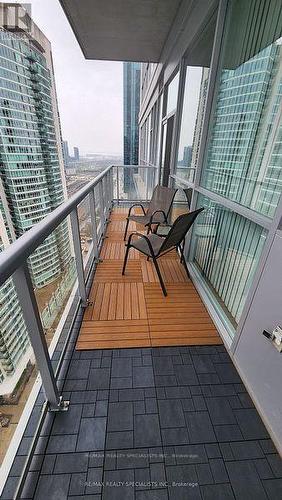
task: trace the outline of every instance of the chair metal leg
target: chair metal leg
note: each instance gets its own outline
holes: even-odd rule
[[[124,241],[126,241],[127,231],[128,231],[129,219],[127,218],[125,230],[124,237]]]
[[[125,273],[125,271],[128,258],[129,250],[130,249],[130,245],[127,245],[124,261],[123,265],[122,274],[123,276]]]
[[[181,247],[181,242],[180,245],[178,247],[181,255],[180,262],[181,263],[183,263],[184,257],[185,239]]]
[[[161,273],[156,259],[155,257],[152,257],[154,265],[155,265],[156,272],[157,272],[160,283],[164,296],[167,296],[167,293]]]
[[[181,264],[183,259],[181,245],[179,245],[175,248],[179,251],[180,255],[180,262]]]
[[[184,250],[182,246],[181,248],[181,245],[179,246],[181,255],[180,263],[182,263],[183,264],[187,274],[189,280],[191,280],[187,265],[184,255],[183,250]]]

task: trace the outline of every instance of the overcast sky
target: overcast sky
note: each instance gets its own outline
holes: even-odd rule
[[[123,89],[122,62],[86,61],[71,28],[58,0],[30,0],[32,11],[32,18],[51,42],[54,61],[56,84],[62,128],[63,138],[68,140],[70,147],[78,146],[82,153],[92,152],[97,153],[122,154],[123,128]],[[17,3],[26,3],[23,1],[17,0]]]

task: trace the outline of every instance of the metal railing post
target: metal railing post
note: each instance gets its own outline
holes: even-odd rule
[[[102,185],[102,181],[100,181],[98,185],[99,196],[99,200],[100,214],[101,225],[102,235],[104,232],[105,223],[104,206],[103,192]]]
[[[110,180],[110,203],[112,209],[114,202],[114,171],[113,166],[112,168],[109,172]]]
[[[150,171],[148,168],[145,173],[146,175],[146,200],[148,203],[148,187],[149,179]]]
[[[109,174],[108,172],[104,178],[104,184],[105,190],[104,190],[106,198],[106,218],[108,219],[109,212],[110,208],[110,189],[109,178]]]
[[[80,236],[78,214],[76,207],[70,214],[71,226],[72,230],[73,242],[75,258],[77,272],[79,293],[82,303],[82,305],[86,307],[88,302],[87,299],[87,295],[85,283],[85,277],[84,272],[83,261]]]
[[[31,278],[27,263],[25,263],[14,272],[13,279],[22,312],[29,335],[30,342],[33,350],[36,361],[42,380],[43,387],[50,411],[67,411],[69,402],[63,400],[59,393],[53,371],[43,328],[38,308]]]
[[[109,171],[106,177],[107,194],[108,200],[108,214],[110,211],[112,206],[112,202],[111,185],[111,172]]]
[[[96,208],[94,190],[91,190],[89,194],[90,212],[92,227],[92,236],[93,246],[94,256],[97,261],[99,256],[98,253],[98,240],[97,233],[96,212]]]
[[[106,176],[102,179],[101,186],[102,195],[103,203],[103,208],[104,218],[105,224],[107,221],[108,201],[106,182]]]
[[[119,168],[117,165],[116,169],[117,167],[117,179],[116,177],[117,181],[116,179],[117,185],[117,204],[119,205],[120,192],[119,191]]]

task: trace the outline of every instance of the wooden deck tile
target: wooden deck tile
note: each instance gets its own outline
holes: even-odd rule
[[[125,243],[122,241],[114,241],[108,240],[106,239],[103,245],[101,252],[101,258],[103,259],[116,260],[123,260],[125,255],[125,249],[126,251]],[[139,260],[141,255],[138,251],[133,248],[131,248],[129,254],[129,260],[136,259],[134,260]]]
[[[129,207],[115,207],[114,211],[111,213],[111,217],[110,217],[112,221],[116,220],[120,220],[124,221],[128,215]],[[134,208],[131,213],[135,215],[142,215],[143,213],[141,207],[134,207]]]
[[[114,220],[110,222],[107,229],[107,233],[116,232],[120,232],[123,234],[125,230],[126,225],[126,221],[124,219],[122,220]],[[136,223],[132,221],[130,221],[128,227],[128,233],[135,231],[136,231]]]
[[[89,305],[85,311],[80,332],[76,346],[77,350],[92,349],[103,349],[160,346],[195,345],[211,345],[223,343],[201,299],[192,283],[188,278],[176,252],[171,252],[159,259],[159,265],[169,294],[165,298],[162,293],[154,267],[151,262],[146,260],[145,256],[131,248],[125,276],[121,275],[125,250],[123,235],[125,227],[125,219],[128,209],[120,207],[112,212],[110,223],[107,230],[107,236],[101,252],[102,262],[98,264],[89,298]],[[131,222],[129,232],[137,229],[144,231],[143,227]]]
[[[169,259],[167,255],[167,258],[161,259],[159,261],[159,265],[161,273],[166,283],[175,283],[188,281],[188,277],[184,268],[176,259]],[[153,264],[151,261],[141,260],[142,279],[144,283],[152,282],[153,283],[159,283],[157,274]]]
[[[94,284],[93,282],[91,293],[91,300],[95,300],[92,297],[92,289],[94,294],[95,286],[98,282],[111,282],[122,283],[130,281],[131,282],[142,282],[142,278],[141,267],[140,261],[134,260],[129,260],[127,266],[126,274],[123,277],[122,274],[123,260],[105,260],[99,264],[96,269]]]

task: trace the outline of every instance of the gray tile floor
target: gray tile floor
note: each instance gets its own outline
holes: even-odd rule
[[[223,346],[133,349],[73,352],[64,384],[64,395],[71,403],[68,413],[49,416],[42,433],[24,491],[24,498],[49,499],[138,500],[223,500],[256,498],[276,500],[282,498],[282,463],[257,412]]]

